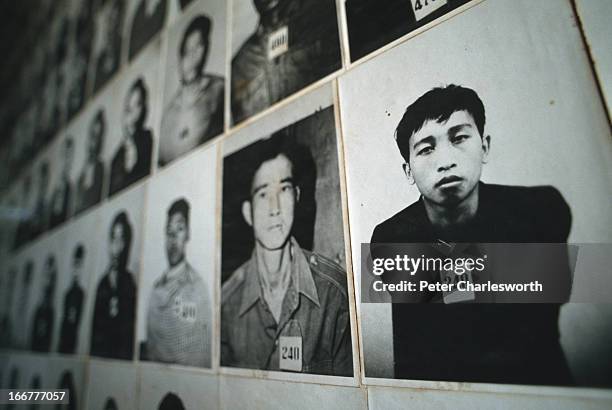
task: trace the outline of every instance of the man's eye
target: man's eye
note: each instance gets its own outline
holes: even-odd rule
[[[460,135],[456,135],[450,139],[454,143],[460,143],[469,138],[469,135],[465,134],[458,134]]]
[[[256,194],[257,198],[261,199],[265,199],[267,197],[267,193],[264,191],[260,191],[257,195]]]
[[[293,190],[293,186],[289,184],[285,185],[284,184],[281,188],[281,191],[284,192],[289,192]]]
[[[435,149],[431,146],[426,146],[417,152],[417,155],[426,155],[431,153]]]

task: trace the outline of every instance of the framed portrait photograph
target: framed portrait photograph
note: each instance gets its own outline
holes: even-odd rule
[[[609,126],[603,106],[591,103],[599,98],[570,5],[521,2],[512,4],[497,0],[483,2],[355,69],[338,81],[346,152],[347,185],[358,308],[366,378],[414,380],[406,385],[431,386],[421,380],[529,385],[610,386],[609,365],[597,361],[610,350],[599,341],[610,337],[609,310],[596,288],[608,288],[605,271],[606,249],[612,238],[612,213],[608,204],[611,193]],[[449,268],[396,268],[393,261],[375,273],[361,263],[369,257],[385,262],[389,244],[411,245],[420,251],[409,256],[425,261],[431,252],[458,252],[483,257],[482,249],[522,250],[510,264],[488,261],[483,271],[472,267],[461,282],[484,285],[491,274],[505,280],[530,275],[529,280],[542,280],[545,271],[552,276],[557,298],[523,299],[529,290],[509,300],[504,292],[449,288],[390,289],[383,286],[419,278],[426,284],[455,280],[462,272]],[[554,246],[560,252],[550,263],[534,250]],[[547,290],[534,289],[532,295],[545,295]],[[466,247],[476,245],[476,254]]]
[[[346,0],[344,4],[346,12],[351,61],[355,61],[421,27],[434,21],[469,2],[471,0],[385,0],[381,1],[373,0]]]
[[[97,242],[98,246],[95,271],[90,280],[89,303],[93,304],[91,323],[89,350],[91,356],[131,361],[135,357],[136,310],[139,278],[141,262],[142,230],[142,214],[145,192],[144,185],[132,189],[109,202],[100,210],[99,225],[100,238]]]
[[[135,366],[128,363],[114,362],[95,360],[90,360],[87,364],[87,369],[88,375],[86,405],[84,408],[93,409],[113,410],[134,409],[138,408],[139,398],[138,390],[139,382],[139,369]]]
[[[346,266],[342,200],[335,116],[329,87],[322,87],[295,104],[230,137],[224,143],[221,234],[221,366],[252,369],[349,377],[353,375],[353,339],[351,333],[351,288]]]
[[[194,149],[209,140],[223,133],[225,112],[226,20],[227,3],[221,0],[199,0],[190,5],[169,30],[167,46],[165,73],[163,107],[159,142],[158,165],[164,166]]]
[[[335,0],[317,0],[311,1],[237,0],[232,3],[231,111],[233,124],[237,124],[317,81],[336,71],[342,67],[337,13]]]
[[[146,212],[142,268],[139,287],[137,340],[140,346],[139,359],[177,365],[210,368],[212,363],[214,325],[216,321],[214,292],[215,286],[216,237],[215,226],[216,204],[217,146],[213,145],[199,151],[159,173],[147,185]]]

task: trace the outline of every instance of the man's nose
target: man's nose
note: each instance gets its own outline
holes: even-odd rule
[[[452,147],[448,144],[441,144],[437,150],[437,172],[445,172],[457,166],[455,158],[452,151],[453,151]]]
[[[279,202],[280,202],[278,193],[274,193],[269,196],[269,213],[271,216],[278,215],[280,211]]]

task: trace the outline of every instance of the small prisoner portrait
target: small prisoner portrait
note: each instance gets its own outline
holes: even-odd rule
[[[133,16],[130,33],[129,46],[129,60],[131,61],[163,27],[166,19],[167,11],[167,0],[140,0]]]
[[[76,245],[72,254],[71,269],[72,280],[64,296],[58,352],[66,354],[75,354],[78,343],[78,337],[83,310],[85,294],[81,283],[84,274],[83,270],[86,254],[84,246],[80,243]]]
[[[348,0],[345,2],[349,39],[351,60],[355,61],[383,46],[421,27],[446,14],[469,1],[468,0]]]
[[[67,390],[69,397],[69,402],[65,404],[56,403],[55,410],[78,410],[78,402],[77,391],[72,373],[66,369],[61,375],[59,383],[57,388],[60,389]]]
[[[12,313],[14,296],[16,292],[17,279],[18,271],[14,266],[8,269],[7,274],[2,283],[2,285],[5,289],[2,304],[2,316],[0,319],[0,348],[8,348],[12,347],[12,341],[14,334]]]
[[[101,89],[115,74],[118,70],[121,63],[122,37],[124,16],[126,7],[125,0],[101,0],[101,7],[98,14],[97,36],[100,38],[98,42],[102,44],[102,48],[98,50],[95,58],[94,93]]]
[[[190,235],[190,207],[187,201],[181,197],[172,203],[167,212],[165,243],[168,267],[155,282],[148,303],[146,335],[146,348],[141,350],[141,355],[146,352],[144,359],[193,366],[210,367],[212,325],[212,307],[207,286],[199,274],[188,261],[186,253]]]
[[[16,250],[29,241],[31,236],[31,228],[33,220],[33,207],[31,203],[32,180],[31,175],[28,174],[24,177],[22,185],[19,217],[19,221],[14,234],[13,243],[13,250]]]
[[[104,163],[101,157],[105,137],[107,130],[107,124],[104,111],[100,109],[95,114],[89,125],[86,148],[86,158],[77,182],[75,212],[77,214],[97,204],[101,201],[105,168]]]
[[[16,301],[16,305],[14,308],[14,312],[28,312],[31,292],[32,291],[31,287],[34,279],[34,263],[31,259],[27,259],[23,268],[19,296]],[[25,349],[31,346],[31,335],[25,334],[26,330],[22,323],[16,321],[14,331],[13,345],[17,348]]]
[[[68,136],[63,143],[62,152],[63,165],[60,178],[54,191],[51,198],[50,208],[49,227],[51,229],[65,222],[71,216],[74,191],[71,179],[71,175],[74,157],[74,141],[72,136]]]
[[[75,116],[85,104],[87,89],[86,90],[88,69],[92,50],[94,34],[94,12],[93,1],[87,0],[78,4],[79,10],[74,22],[74,31],[72,40],[71,55],[70,61],[72,73],[72,77],[68,85],[67,96],[67,115],[69,119]]]
[[[260,140],[234,155],[241,155],[241,202],[233,201],[244,221],[250,230],[253,246],[250,257],[225,280],[222,287],[221,324],[221,365],[225,366],[346,376],[352,375],[352,353],[346,271],[336,262],[320,254],[306,250],[297,240],[295,228],[302,215],[299,211],[306,182],[306,160],[309,150],[281,131],[266,139]],[[240,239],[224,237],[224,255],[229,241]],[[230,211],[224,206],[224,215]]]
[[[252,0],[260,22],[255,30],[239,49],[232,59],[231,108],[234,123],[238,123],[259,112],[310,84],[341,68],[340,43],[337,23],[336,4],[335,0],[315,0],[311,1],[291,0],[282,1],[274,0]],[[244,7],[247,0],[235,1],[235,8]],[[250,22],[235,21],[234,33],[239,26]]]
[[[114,218],[109,229],[109,260],[104,275],[98,283],[96,292],[92,325],[90,352],[92,356],[96,356],[129,360],[133,358],[134,338],[136,287],[134,274],[127,269],[132,242],[132,226],[125,211],[121,211]]]
[[[170,392],[165,395],[159,404],[158,410],[185,410],[183,403],[179,397],[175,394]]]
[[[57,280],[57,264],[54,255],[48,255],[44,265],[43,277],[44,281],[40,300],[36,309],[31,329],[31,350],[41,352],[50,352],[54,327],[54,299]]]
[[[152,157],[153,135],[150,129],[146,129],[145,125],[149,111],[148,89],[142,76],[131,85],[125,97],[122,121],[122,137],[121,142],[112,159],[110,171],[110,181],[109,196],[135,183],[150,173]]]
[[[33,213],[30,228],[30,239],[34,239],[46,231],[48,227],[49,217],[49,211],[47,194],[50,177],[49,163],[45,160],[40,166],[38,174],[37,187],[37,191]]]
[[[203,15],[199,15],[193,19],[184,32],[178,49],[180,84],[178,90],[164,111],[162,119],[162,129],[159,148],[159,165],[163,166],[178,157],[188,152],[209,139],[223,132],[224,108],[224,78],[205,71],[210,48],[211,19]],[[168,73],[174,75],[174,70]]]
[[[570,231],[572,218],[570,208],[558,190],[550,186],[508,186],[481,182],[482,170],[490,152],[491,136],[485,132],[485,106],[473,89],[451,84],[429,90],[408,106],[396,129],[395,142],[405,162],[401,164],[409,182],[416,186],[421,195],[418,200],[376,226],[371,239],[371,250],[373,257],[384,251],[384,244],[399,243],[566,243]],[[440,292],[427,291],[409,295],[424,304],[396,303],[392,304],[395,374],[398,378],[541,384],[570,384],[572,379],[560,342],[559,323],[559,304],[500,304],[452,303]],[[564,264],[554,275],[560,286],[569,281],[571,275],[566,254]],[[394,282],[395,278],[384,273],[385,281]]]

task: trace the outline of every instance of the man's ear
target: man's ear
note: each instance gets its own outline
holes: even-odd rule
[[[295,198],[296,202],[299,202],[300,198],[301,191],[299,186],[295,186]]]
[[[409,163],[408,164],[407,162],[402,164],[402,168],[406,177],[411,185],[413,185],[415,182],[413,177],[411,171]]]
[[[486,136],[482,138],[483,160],[482,158],[482,163],[487,163],[488,161],[488,157],[490,150],[491,139],[490,135],[486,135]]]
[[[250,201],[246,200],[242,203],[242,214],[245,221],[249,226],[252,226],[252,206]]]

